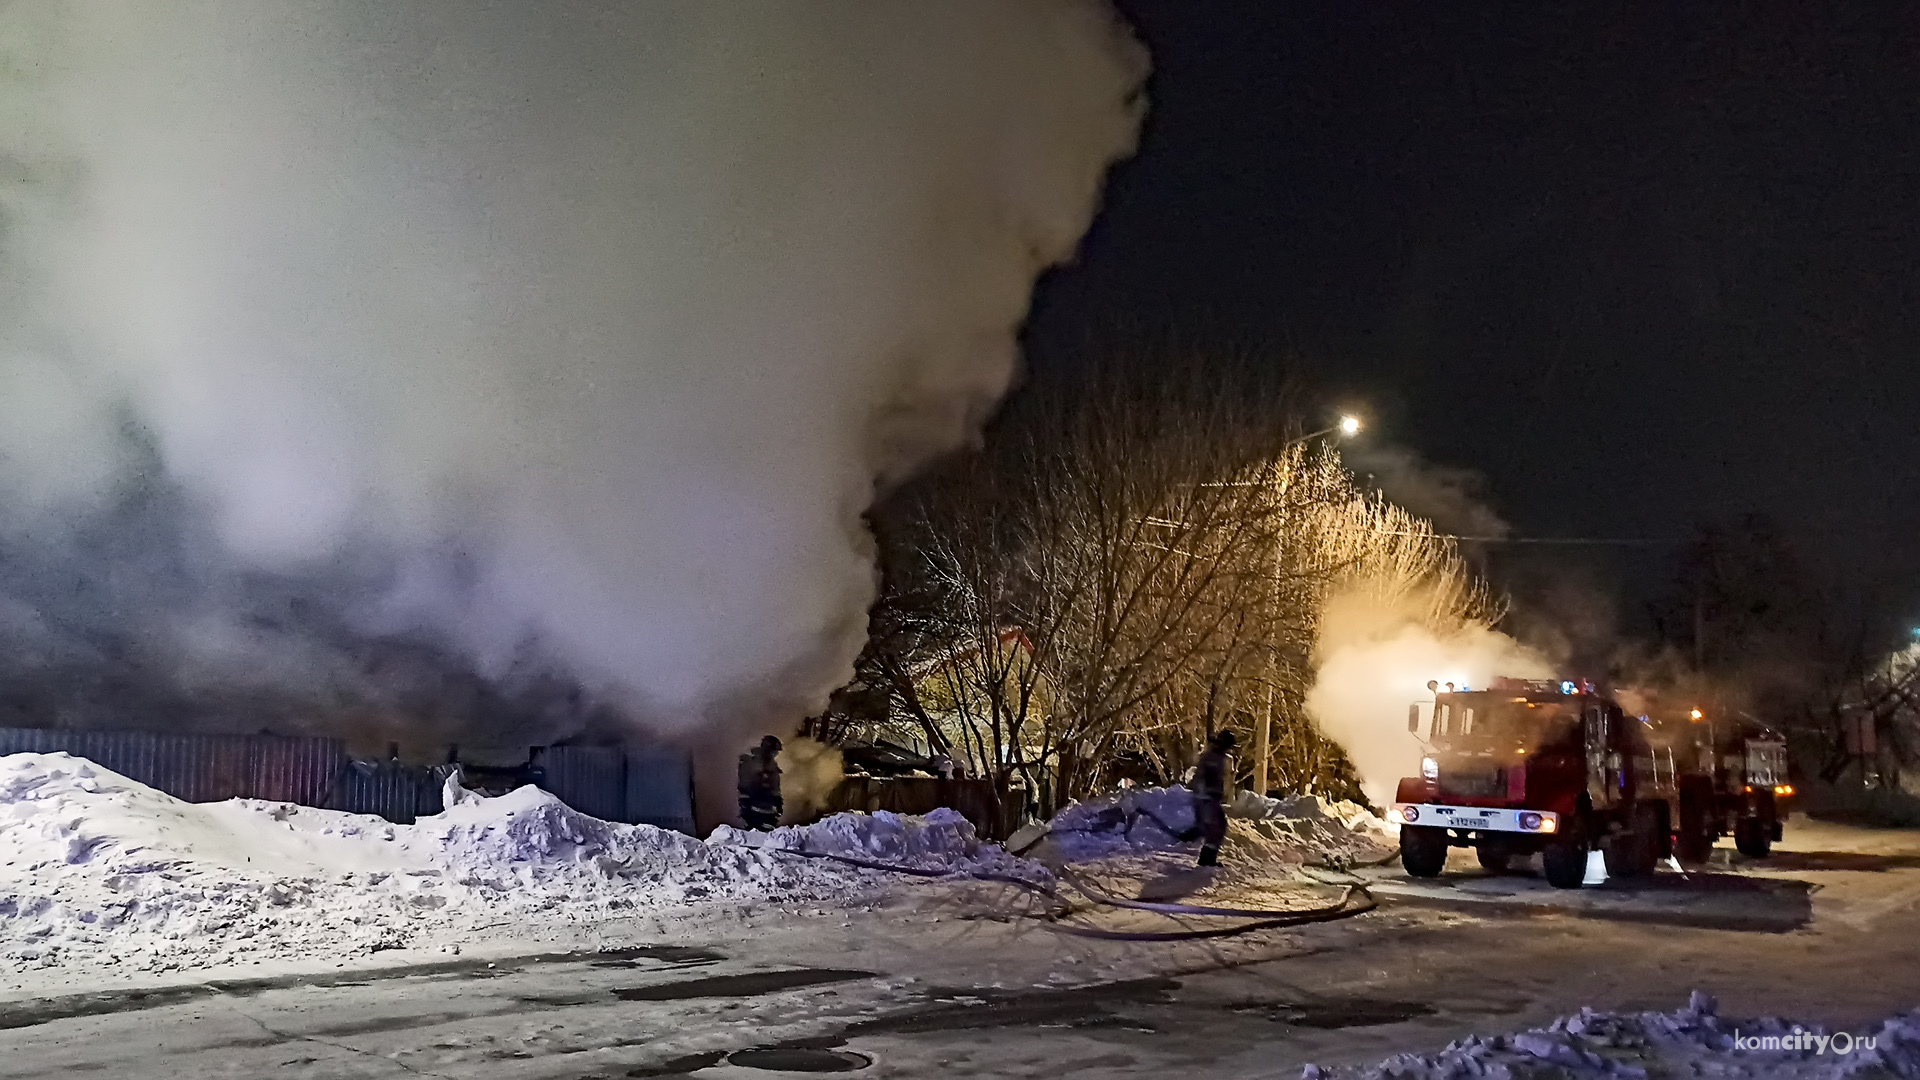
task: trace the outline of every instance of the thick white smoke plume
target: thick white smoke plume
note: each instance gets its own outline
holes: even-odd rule
[[[353,633],[428,636],[490,675],[532,662],[550,664],[659,729],[744,728],[816,705],[858,652],[874,578],[861,515],[876,484],[961,441],[1007,386],[1032,283],[1043,267],[1068,257],[1091,219],[1106,166],[1133,145],[1144,53],[1098,0],[974,0],[961,4],[405,0],[19,0],[0,12],[4,56],[5,315],[0,357],[0,468],[11,539],[59,537],[159,484],[188,508],[166,581],[342,582],[308,598],[339,603]],[[114,567],[108,606],[169,641],[153,650],[218,670],[298,674],[304,662],[209,590],[126,584],[152,567],[132,540],[96,566]],[[13,593],[0,622],[36,627],[63,614]]]
[[[1420,742],[1407,728],[1409,705],[1434,699],[1426,685],[1429,680],[1482,689],[1495,677],[1540,678],[1553,674],[1548,660],[1507,636],[1483,626],[1469,625],[1447,632],[1436,632],[1403,610],[1387,605],[1370,595],[1354,594],[1331,598],[1323,614],[1316,650],[1316,679],[1304,705],[1323,731],[1342,745],[1360,773],[1368,800],[1378,807],[1391,801],[1399,778],[1418,774]]]

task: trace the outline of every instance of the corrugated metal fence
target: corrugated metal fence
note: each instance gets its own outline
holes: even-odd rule
[[[352,760],[344,763],[327,807],[356,813],[374,814],[400,824],[411,824],[419,817],[440,813],[443,809],[443,789],[446,768],[411,766],[395,760],[375,761]]]
[[[0,754],[31,752],[72,754],[187,801],[206,802],[238,797],[326,806],[346,757],[342,740],[262,735],[161,735],[142,732],[0,728]]]
[[[539,784],[574,809],[607,820],[626,820],[626,755],[622,747],[554,746],[535,748],[529,761],[540,777]]]
[[[577,810],[608,820],[649,824],[690,833],[694,831],[691,762],[688,752],[668,747],[627,746],[623,747],[554,746],[535,748],[529,762],[541,773],[540,785]]]
[[[685,751],[667,747],[628,747],[627,754],[625,820],[637,823],[646,823],[691,834],[696,828],[693,813],[693,780],[691,755]]]
[[[398,761],[358,761],[349,759],[342,739],[264,735],[162,735],[143,732],[0,728],[0,755],[27,752],[72,754],[189,802],[209,802],[238,797],[287,802],[375,815],[403,824],[441,811],[445,767],[410,766]],[[645,823],[692,833],[694,828],[690,755],[667,747],[596,747],[556,746],[533,748],[529,762],[540,785],[580,812],[612,821]]]

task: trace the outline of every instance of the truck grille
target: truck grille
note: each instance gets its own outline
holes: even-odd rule
[[[1439,789],[1442,796],[1463,797],[1504,797],[1506,793],[1506,782],[1501,770],[1494,769],[1467,771],[1442,768],[1439,778]]]

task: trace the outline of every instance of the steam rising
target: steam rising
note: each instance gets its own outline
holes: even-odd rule
[[[849,673],[874,580],[860,515],[876,485],[963,439],[1006,387],[1035,274],[1069,255],[1093,213],[1104,169],[1133,142],[1144,56],[1102,4],[1087,0],[864,4],[233,0],[24,0],[0,11],[5,67],[4,339],[0,339],[0,477],[6,507],[3,631],[71,664],[111,625],[116,657],[163,665],[179,680],[306,685],[348,702],[381,691],[355,640],[407,640],[491,679],[553,669],[663,731],[720,723],[729,734],[808,709]]]
[[[1341,744],[1359,771],[1368,800],[1378,807],[1391,802],[1399,777],[1417,775],[1420,743],[1407,729],[1408,708],[1413,702],[1432,702],[1429,680],[1483,689],[1495,677],[1539,678],[1551,676],[1552,668],[1542,656],[1499,632],[1473,623],[1443,631],[1430,628],[1404,609],[1386,605],[1369,595],[1355,593],[1330,599],[1323,615],[1316,651],[1316,680],[1304,704],[1324,732]]]

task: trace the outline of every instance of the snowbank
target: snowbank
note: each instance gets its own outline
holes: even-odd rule
[[[1357,802],[1329,800],[1316,795],[1299,795],[1277,800],[1261,797],[1250,791],[1240,791],[1228,806],[1229,838],[1248,844],[1263,844],[1312,856],[1312,861],[1341,865],[1382,859],[1397,849],[1396,829]]]
[[[1227,806],[1229,825],[1228,855],[1236,843],[1257,847],[1261,855],[1284,861],[1351,860],[1378,856],[1395,844],[1388,825],[1359,804],[1304,795],[1274,801],[1243,790]],[[1064,808],[1047,824],[1051,853],[1069,862],[1174,850],[1196,842],[1196,823],[1191,792],[1183,786],[1131,789]]]
[[[1706,1076],[1726,1078],[1795,1078],[1811,1080],[1857,1076],[1920,1076],[1920,1011],[1897,1016],[1865,1031],[1834,1033],[1816,1025],[1800,1025],[1773,1018],[1732,1021],[1717,1016],[1713,998],[1696,990],[1687,1007],[1672,1012],[1604,1013],[1589,1009],[1519,1034],[1464,1038],[1431,1055],[1401,1054],[1373,1066],[1352,1069],[1331,1069],[1308,1065],[1302,1080],[1448,1080],[1469,1077],[1551,1077],[1566,1080],[1643,1080],[1650,1076]]]
[[[1008,854],[1001,846],[979,841],[970,822],[957,811],[940,807],[919,818],[880,811],[871,814],[839,813],[809,825],[782,827],[765,834],[721,826],[709,839],[709,844],[736,844],[764,850],[773,849],[829,855],[932,872],[993,874],[1044,883],[1051,878],[1042,865]]]
[[[885,879],[842,863],[794,857],[777,849],[799,849],[952,870],[1039,871],[978,840],[958,814],[942,813],[923,819],[843,813],[815,825],[757,836],[723,828],[706,842],[650,826],[611,823],[580,814],[533,786],[493,799],[466,793],[447,812],[404,827],[373,817],[250,799],[192,805],[66,753],[0,756],[0,970],[88,964],[152,969],[339,956],[434,942],[460,942],[497,926],[519,933],[710,901],[852,903]]]

